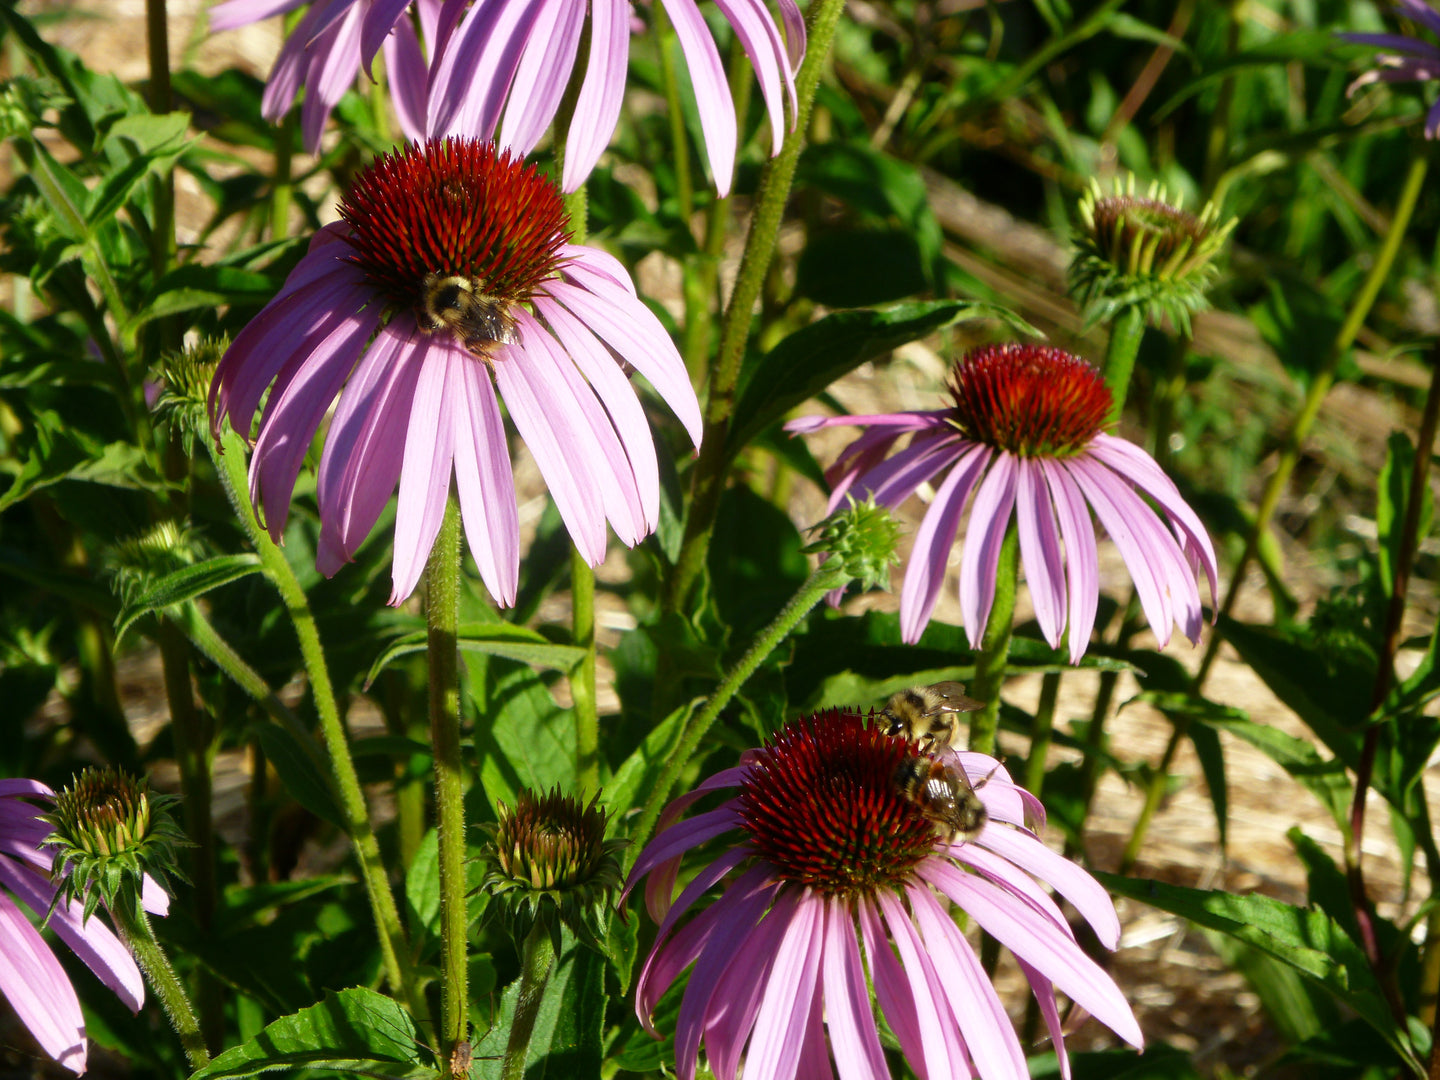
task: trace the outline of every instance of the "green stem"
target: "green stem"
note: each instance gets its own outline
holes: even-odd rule
[[[655,787],[647,798],[632,836],[632,858],[648,840],[670,791],[720,713],[753,672],[789,634],[803,617],[831,590],[845,587],[852,579],[836,558],[829,558],[815,570],[775,618],[757,637],[749,649],[727,674],[699,714],[691,719],[676,751],[671,754]]]
[[[427,1012],[410,963],[409,949],[345,732],[316,624],[305,593],[283,553],[259,524],[249,500],[243,439],[226,425],[219,449],[211,439],[204,439],[235,512],[261,560],[265,574],[280,593],[297,636],[310,685],[348,833],[352,841],[379,934],[383,967],[391,986],[399,991],[418,1019]]]
[[[194,891],[194,914],[198,930],[203,934],[211,933],[216,903],[215,847],[212,814],[211,738],[206,717],[195,707],[190,678],[189,646],[175,623],[163,616],[158,619],[158,641],[182,793],[187,834],[194,847],[189,861]],[[196,987],[203,1017],[204,1043],[218,1047],[224,1040],[224,1014],[220,988],[213,975],[202,969]]]
[[[1260,539],[1266,531],[1334,378],[1338,363],[1357,335],[1393,265],[1422,188],[1429,162],[1428,155],[1421,153],[1413,158],[1387,233],[1376,256],[1370,272],[1354,300],[1320,369],[1313,375],[1301,407],[1285,437],[1276,469],[1268,481],[1247,536],[1243,553],[1231,575],[1231,581],[1221,608],[1221,616],[1228,617],[1232,613],[1249,564],[1257,552]],[[1214,661],[1221,638],[1219,634],[1212,634],[1195,680],[1196,694],[1200,693]]]
[[[970,694],[984,703],[984,708],[970,716],[970,732],[968,748],[972,751],[991,755],[995,754],[1000,702],[1000,690],[1004,680],[1011,638],[1019,566],[1018,530],[1012,521],[1006,532],[997,561],[994,598],[976,658],[976,670]]]
[[[532,927],[522,946],[520,985],[501,1072],[502,1080],[523,1080],[531,1037],[554,961],[554,948],[549,929],[538,919]]]
[[[1134,365],[1145,330],[1146,320],[1143,306],[1130,305],[1121,309],[1112,324],[1103,369],[1104,380],[1112,396],[1112,405],[1107,424],[1112,427],[1118,424],[1128,392]]]
[[[653,6],[654,31],[660,66],[662,83],[670,132],[679,216],[689,229],[694,209],[694,201],[689,142],[686,130],[674,53],[678,45],[674,29],[662,4],[657,4]],[[716,176],[717,185],[723,179]]]
[[[463,773],[460,736],[460,705],[458,643],[459,585],[461,551],[459,506],[453,492],[447,501],[444,517],[429,558],[426,574],[427,651],[429,671],[429,717],[435,771],[442,942],[440,964],[442,1012],[440,1043],[447,1061],[457,1043],[464,1039],[467,1010],[467,931]]]
[[[1061,678],[1060,672],[1048,672],[1043,677],[1040,697],[1035,716],[1035,722],[1032,730],[1030,751],[1026,764],[1024,787],[1038,798],[1042,793],[1049,749],[1053,740],[1054,717]]]
[[[209,1062],[210,1056],[195,1015],[185,991],[157,940],[137,896],[132,895],[137,889],[124,889],[118,902],[109,910],[116,927],[162,1004],[173,1028],[179,1036],[192,1069],[201,1068]]]
[[[290,212],[293,200],[292,161],[295,123],[293,109],[282,118],[275,135],[274,170],[270,199],[270,238],[275,241],[288,235]]]
[[[570,682],[576,720],[576,788],[578,792],[598,791],[600,783],[598,719],[596,692],[595,584],[594,570],[576,547],[571,545],[571,580],[573,644],[585,650],[585,654],[571,675]]]
[[[661,598],[661,612],[670,613],[680,611],[704,565],[728,465],[726,437],[755,302],[759,299],[775,250],[779,229],[805,139],[819,78],[827,62],[845,0],[813,0],[807,12],[807,51],[795,83],[799,107],[794,128],[788,132],[780,154],[766,164],[760,178],[755,208],[731,299],[722,320],[718,353],[710,374],[702,441],[692,480],[692,494],[680,556],[665,578]]]

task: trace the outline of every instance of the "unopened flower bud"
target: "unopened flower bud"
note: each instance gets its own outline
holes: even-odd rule
[[[862,589],[889,588],[889,568],[900,561],[896,551],[900,528],[886,507],[878,505],[871,496],[862,502],[850,498],[847,504],[817,526],[818,538],[804,551],[826,553],[838,561],[850,578],[858,581]]]

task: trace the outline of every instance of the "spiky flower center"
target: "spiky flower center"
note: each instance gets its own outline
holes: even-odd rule
[[[1160,200],[1130,195],[1111,195],[1096,200],[1092,213],[1094,235],[1099,244],[1110,249],[1112,262],[1123,265],[1137,248],[1148,250],[1154,263],[1165,264],[1178,252],[1191,250],[1204,236],[1206,229],[1194,215]]]
[[[755,754],[738,796],[743,825],[759,854],[774,865],[782,877],[832,896],[866,895],[910,881],[915,865],[934,849],[937,837],[932,823],[895,788],[896,769],[916,751],[908,740],[888,735],[857,711],[833,709],[792,722]]]
[[[110,768],[89,768],[57,796],[51,819],[67,841],[88,854],[103,856],[117,855],[141,845],[146,839],[150,825],[150,801],[144,782]]]
[[[499,822],[495,832],[495,857],[499,870],[512,881],[536,889],[568,889],[584,885],[596,877],[610,852],[605,841],[605,814],[594,801],[587,808],[576,799],[555,791],[538,796],[528,791],[521,792],[513,811],[502,802],[499,806]]]
[[[568,241],[568,220],[558,188],[532,166],[485,141],[449,138],[411,145],[378,158],[357,177],[339,212],[353,232],[347,239],[356,252],[353,259],[393,304],[423,312],[426,292],[438,281],[462,280],[466,291],[504,306],[524,302],[560,265],[559,249]]]
[[[1084,450],[1105,424],[1113,399],[1098,370],[1082,359],[1057,348],[1028,344],[987,345],[970,351],[956,365],[950,386],[955,401],[950,422],[970,438],[1025,457],[1069,457]]]

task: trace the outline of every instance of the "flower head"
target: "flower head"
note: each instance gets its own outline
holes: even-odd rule
[[[270,389],[250,465],[251,494],[273,537],[281,536],[299,467],[336,393],[340,394],[319,467],[320,542],[316,565],[329,576],[354,556],[399,483],[392,602],[400,603],[413,592],[439,528],[453,473],[469,545],[488,589],[501,604],[514,603],[518,581],[519,527],[509,453],[495,387],[535,458],[577,547],[592,565],[604,560],[607,518],[622,541],[632,546],[654,529],[659,517],[658,467],[647,418],[617,359],[634,366],[672,407],[698,444],[699,407],[679,354],[617,260],[595,249],[567,242],[561,201],[549,181],[510,155],[479,142],[454,139],[413,145],[377,160],[356,182],[341,211],[345,221],[321,230],[277,297],[238,336],[217,370],[210,397],[213,431],[226,420],[247,437],[261,396]]]
[[[1108,195],[1095,179],[1079,203],[1082,227],[1077,236],[1078,251],[1069,271],[1072,285],[1092,322],[1107,320],[1123,307],[1140,306],[1152,320],[1168,317],[1188,333],[1190,316],[1208,305],[1206,294],[1218,273],[1214,260],[1237,221],[1233,218],[1221,223],[1216,205],[1207,202],[1198,214],[1187,212],[1178,198],[1172,202],[1164,187],[1153,182],[1144,196],[1136,194],[1133,173],[1124,182],[1118,178]]]
[[[830,1075],[830,1049],[842,1078],[888,1078],[868,986],[913,1069],[922,1077],[978,1076],[985,1080],[1020,1080],[1027,1075],[1023,1051],[997,994],[945,904],[953,903],[1012,952],[1033,989],[1066,1076],[1070,1075],[1054,994],[1057,987],[1128,1042],[1140,1047],[1142,1034],[1118,987],[1081,949],[1060,910],[1036,879],[1052,887],[1076,907],[1108,948],[1116,947],[1120,928],[1112,903],[1094,879],[1044,846],[1025,823],[1044,820],[1039,801],[1015,786],[1001,764],[984,754],[944,752],[944,767],[963,773],[987,809],[989,821],[974,839],[960,844],[942,840],[929,817],[895,785],[896,768],[920,751],[855,711],[834,709],[795,721],[766,745],[671,804],[662,820],[673,822],[695,799],[719,789],[739,789],[720,807],[666,828],[643,851],[625,888],[647,876],[646,901],[661,928],[636,985],[636,1013],[653,1034],[651,1012],[670,984],[693,963],[675,1031],[677,1075],[692,1080],[701,1043],[718,1080],[733,1080],[743,1053],[748,1076]],[[738,841],[695,875],[671,906],[670,899],[684,853],[734,830]],[[734,873],[722,897],[681,926],[680,921],[709,890]]]
[[[90,768],[84,770],[57,796],[52,811],[43,817],[54,827],[45,843],[54,849],[54,871],[67,902],[83,901],[83,915],[88,919],[102,900],[109,909],[119,904],[150,908],[155,884],[177,875],[176,849],[189,843],[170,815],[170,808],[178,799],[148,791],[148,782],[113,768]]]
[[[1440,78],[1440,47],[1411,35],[1380,33],[1341,33],[1339,37],[1348,42],[1398,51],[1379,54],[1375,59],[1378,66],[1355,79],[1346,90],[1352,97],[1361,87],[1378,82],[1427,82]],[[1394,0],[1399,13],[1429,30],[1431,34],[1440,36],[1440,15],[1424,0]],[[1440,99],[1428,109],[1424,131],[1426,138],[1433,139],[1440,135]]]
[[[138,1011],[145,999],[142,976],[125,946],[99,919],[88,919],[79,901],[63,897],[50,875],[52,855],[44,846],[51,829],[42,811],[26,799],[54,800],[54,793],[45,784],[25,779],[0,780],[0,991],[49,1057],[78,1074],[85,1070],[87,1050],[85,1027],[80,1005],[71,982],[36,927],[20,910],[17,899],[39,917],[48,916],[47,925],[132,1011]]]
[[[827,470],[833,508],[850,493],[867,493],[893,509],[924,484],[943,475],[916,536],[901,594],[900,622],[905,642],[917,642],[940,595],[950,551],[967,501],[975,493],[961,559],[959,593],[963,621],[972,643],[981,641],[993,600],[999,550],[1012,517],[1016,518],[1021,558],[1041,633],[1057,648],[1068,620],[1070,659],[1076,664],[1083,655],[1095,620],[1099,591],[1098,554],[1091,511],[1115,541],[1135,583],[1143,611],[1163,647],[1175,622],[1192,642],[1198,641],[1202,616],[1196,573],[1203,565],[1213,597],[1217,587],[1217,560],[1203,525],[1153,459],[1132,444],[1100,430],[1112,400],[1098,372],[1083,360],[1055,348],[1025,344],[985,346],[971,351],[956,364],[951,384],[954,406],[933,412],[798,419],[785,426],[796,434],[844,424],[868,429]],[[912,436],[904,450],[889,453],[906,434]]]
[[[524,939],[536,919],[546,921],[556,935],[562,922],[582,939],[603,952],[600,918],[608,900],[621,879],[617,853],[626,843],[622,840],[605,840],[606,816],[596,796],[588,806],[555,790],[542,796],[526,790],[520,793],[514,810],[500,802],[497,825],[485,827],[492,837],[487,852],[491,867],[482,886],[506,906],[515,940]]]
[[[501,0],[473,5],[456,26],[463,3],[448,0],[440,17],[430,83],[427,135],[461,134],[490,139],[498,130],[498,145],[523,156],[535,149],[554,118],[577,65],[579,44],[588,27],[589,53],[565,143],[562,188],[569,193],[581,185],[610,141],[619,117],[627,75],[632,5],[618,0]],[[733,28],[758,77],[768,111],[773,153],[779,153],[787,127],[785,100],[793,123],[797,107],[794,76],[804,52],[804,24],[795,0],[778,0],[784,35],[762,0],[718,0],[717,6]],[[737,143],[735,108],[719,50],[696,0],[661,0],[687,63],[714,183],[720,195],[729,194]]]

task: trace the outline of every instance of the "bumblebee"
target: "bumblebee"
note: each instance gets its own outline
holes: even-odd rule
[[[518,344],[520,340],[515,321],[504,301],[478,291],[477,282],[466,276],[429,273],[423,280],[417,320],[422,330],[432,333],[448,329],[472,355],[489,362],[496,346]]]
[[[960,725],[959,714],[976,711],[984,707],[983,703],[967,696],[961,683],[950,681],[927,686],[918,686],[893,694],[879,714],[886,722],[885,729],[886,735],[907,737],[925,753],[936,753],[957,745]]]
[[[967,842],[979,835],[988,820],[988,813],[969,778],[959,771],[932,757],[912,754],[901,762],[892,777],[892,786],[897,795],[914,805],[933,823],[936,832],[946,843]]]

